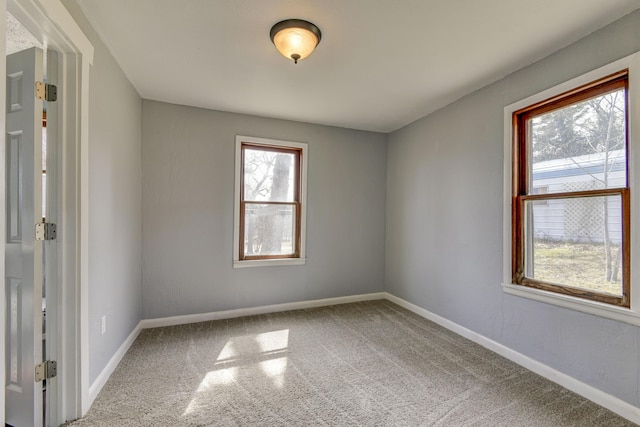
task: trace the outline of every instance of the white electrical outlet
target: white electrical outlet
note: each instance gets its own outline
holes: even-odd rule
[[[105,315],[101,317],[101,335],[104,335],[106,332],[106,315]]]

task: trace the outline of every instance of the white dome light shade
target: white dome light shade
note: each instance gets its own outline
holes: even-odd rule
[[[296,19],[288,19],[280,22],[274,25],[271,30],[270,35],[272,41],[280,53],[289,59],[293,59],[295,63],[299,60],[309,56],[321,40],[321,33],[318,27],[307,21]]]

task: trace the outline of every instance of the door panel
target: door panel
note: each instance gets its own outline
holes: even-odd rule
[[[35,223],[40,221],[42,184],[41,173],[42,141],[42,102],[35,98],[35,81],[43,79],[42,51],[34,48],[7,56],[7,134],[5,138],[7,184],[6,213],[7,240],[5,244],[5,263],[6,267],[5,288],[7,303],[5,364],[7,375],[5,399],[6,422],[15,427],[42,425],[42,407],[43,401],[42,384],[34,381],[34,366],[42,360],[42,245],[34,239]]]

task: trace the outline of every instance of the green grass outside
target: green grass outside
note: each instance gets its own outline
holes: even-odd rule
[[[614,282],[607,282],[605,277],[606,261],[604,244],[597,244],[536,241],[534,245],[534,278],[548,282],[613,294],[614,295],[621,295],[621,285],[622,269],[619,265],[618,280]],[[613,247],[611,252],[614,260],[619,247]]]

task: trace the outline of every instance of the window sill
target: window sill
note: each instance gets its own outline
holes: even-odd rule
[[[512,284],[502,284],[505,293],[546,303],[586,313],[593,315],[626,323],[640,327],[640,313],[624,308],[597,302],[554,293],[538,289]]]
[[[306,258],[289,258],[285,259],[279,259],[257,260],[246,260],[242,261],[236,260],[233,261],[233,268],[239,268],[262,267],[280,266],[303,265],[306,263]]]

